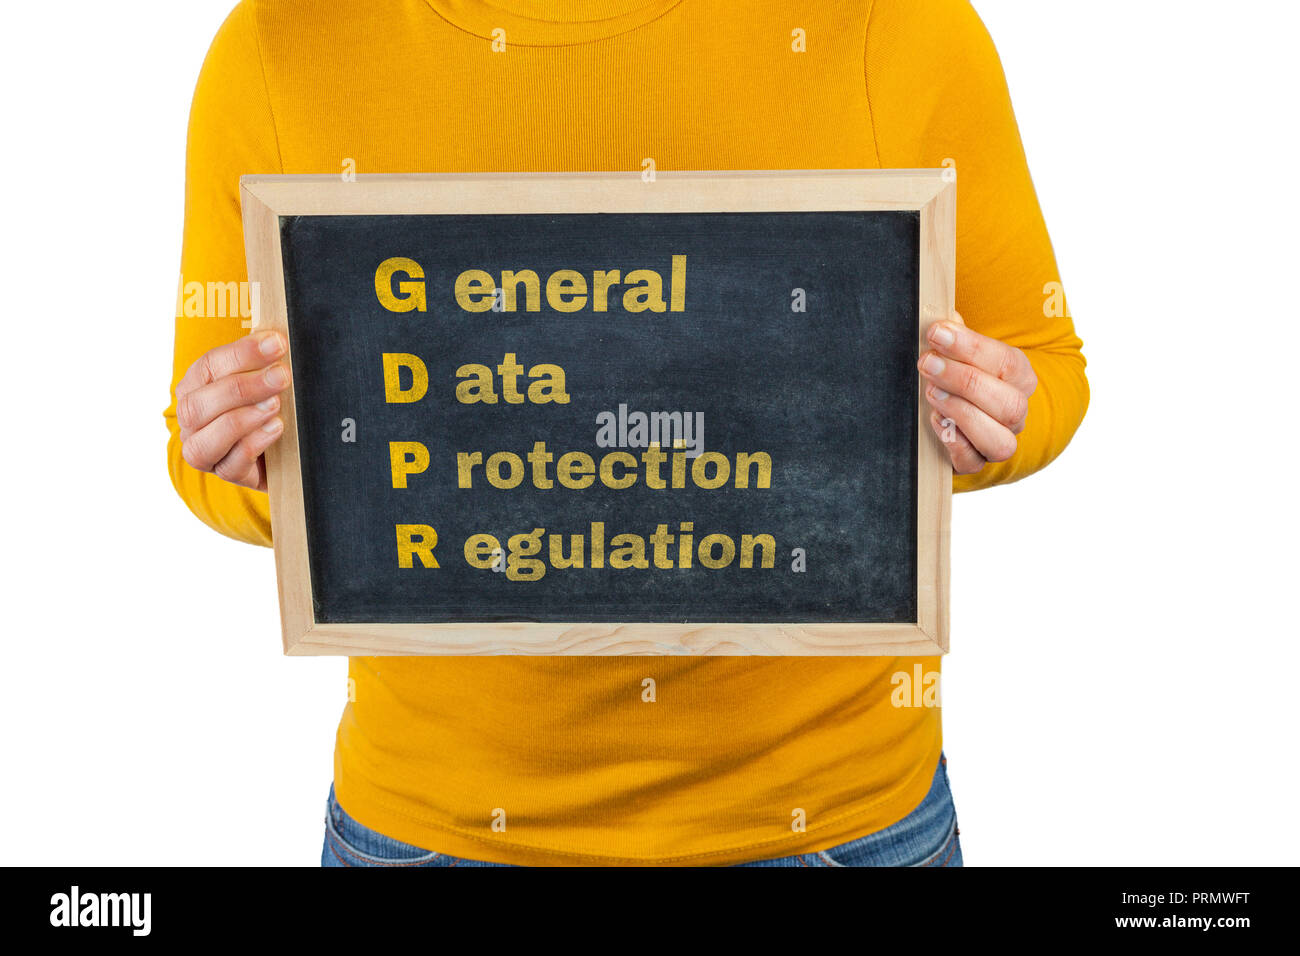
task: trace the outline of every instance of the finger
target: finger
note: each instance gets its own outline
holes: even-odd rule
[[[280,406],[280,398],[273,396],[257,404],[242,406],[222,414],[205,426],[183,440],[182,455],[191,466],[203,471],[211,471],[232,449],[236,443],[276,414]]]
[[[256,404],[281,392],[289,385],[290,377],[287,365],[277,363],[264,369],[228,375],[177,398],[177,414],[182,440],[206,426],[219,416],[235,408]]]
[[[986,461],[995,462],[1006,461],[1013,456],[1017,448],[1016,436],[1005,426],[996,421],[966,400],[931,385],[926,390],[926,399],[942,418],[952,420],[960,431]]]
[[[263,474],[260,458],[264,451],[279,438],[283,430],[283,421],[278,417],[274,417],[239,440],[212,470],[214,474],[232,483],[252,488],[263,488]]]
[[[930,421],[933,429],[946,449],[955,472],[959,474],[972,474],[982,469],[986,463],[984,459],[963,434],[952,419],[945,418],[936,411],[931,411]]]
[[[918,362],[918,368],[928,380],[943,390],[964,398],[1016,433],[1021,429],[1028,412],[1028,396],[1013,386],[974,366],[944,358],[934,351],[927,351]]]
[[[1034,369],[1023,351],[1000,341],[969,329],[962,323],[959,315],[954,320],[935,322],[927,331],[927,341],[943,356],[977,368],[1011,385],[1027,395],[1034,391],[1037,381]]]
[[[251,334],[231,343],[210,350],[193,363],[176,387],[178,397],[232,374],[257,370],[270,364],[286,352],[286,343],[283,335],[273,330]]]

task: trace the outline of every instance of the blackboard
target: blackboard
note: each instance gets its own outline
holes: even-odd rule
[[[256,263],[275,285],[271,306],[288,334],[293,372],[292,431],[267,465],[292,517],[273,511],[287,651],[301,653],[898,653],[909,644],[945,651],[946,476],[922,417],[916,363],[925,314],[942,312],[944,263],[935,254],[936,212],[950,185],[935,171],[926,203],[889,202],[853,194],[874,174],[814,174],[817,196],[838,179],[844,208],[799,208],[799,194],[745,208],[651,200],[674,186],[595,176],[633,208],[591,198],[580,178],[523,177],[509,183],[533,205],[485,195],[486,208],[458,202],[451,187],[484,183],[446,178],[374,181],[399,211],[355,205],[364,183],[329,183],[336,205],[267,209],[258,236],[277,261]],[[700,174],[689,183],[703,198],[769,178]],[[245,186],[246,227],[252,187],[326,185],[315,179],[265,177]],[[397,182],[440,187],[414,201],[393,195]]]

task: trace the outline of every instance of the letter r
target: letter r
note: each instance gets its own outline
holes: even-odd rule
[[[397,524],[396,529],[399,568],[414,568],[414,556],[419,556],[422,565],[426,568],[439,568],[438,563],[432,553],[437,541],[437,533],[431,526],[420,524]]]

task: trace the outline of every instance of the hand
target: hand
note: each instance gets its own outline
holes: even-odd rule
[[[927,380],[926,397],[932,408],[930,423],[947,450],[956,474],[974,474],[987,463],[1007,460],[1017,451],[1017,436],[1023,429],[1028,411],[1029,398],[1037,386],[1037,377],[1024,351],[966,328],[960,315],[954,312],[951,319],[934,323],[926,334],[932,348],[922,355],[917,366]]]
[[[278,417],[280,394],[289,386],[290,374],[287,364],[275,361],[287,352],[285,338],[278,332],[261,332],[213,349],[201,356],[188,370],[176,388],[177,412],[184,461],[199,470],[212,473],[234,484],[263,491],[267,490],[263,453],[283,432],[283,421]]]

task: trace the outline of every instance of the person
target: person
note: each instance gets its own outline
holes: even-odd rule
[[[189,124],[182,280],[202,285],[245,281],[238,185],[240,174],[522,171],[682,169],[950,168],[958,176],[957,315],[933,325],[919,363],[932,426],[951,456],[957,493],[1015,481],[1049,464],[1069,442],[1088,406],[1085,365],[1027,165],[998,54],[967,0],[875,0],[815,5],[707,0],[381,0],[357,8],[313,0],[243,0],[219,29],[199,76]],[[325,865],[960,865],[961,855],[937,706],[897,706],[895,674],[938,675],[939,658],[593,657],[351,657],[352,692],[338,728],[322,858]],[[193,513],[222,534],[265,547],[271,539],[262,453],[282,434],[280,407],[291,377],[282,336],[245,329],[240,317],[194,307],[177,317],[168,457],[172,482]],[[640,697],[647,675],[659,685],[654,707]]]

